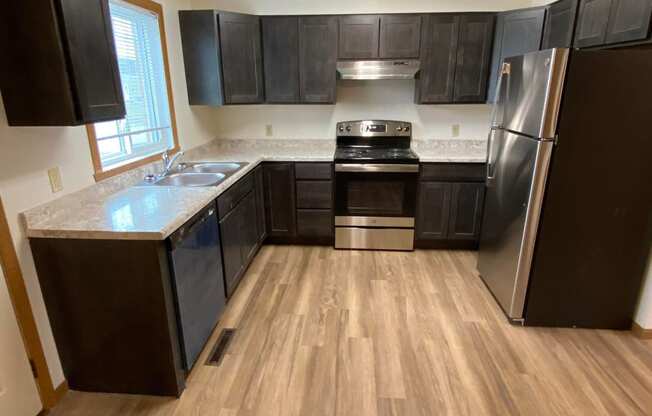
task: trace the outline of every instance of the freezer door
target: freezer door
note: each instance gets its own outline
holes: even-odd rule
[[[490,146],[491,150],[487,166],[487,187],[478,261],[478,269],[481,276],[507,315],[512,319],[522,319],[525,297],[548,168],[554,142],[537,140],[496,128],[492,132]]]
[[[503,77],[495,106],[501,110],[500,126],[508,130],[535,138],[552,139],[555,135],[568,57],[568,49],[549,49],[549,50],[534,52],[505,59],[502,69]]]

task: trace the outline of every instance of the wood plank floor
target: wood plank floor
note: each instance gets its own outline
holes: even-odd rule
[[[218,415],[222,416],[291,415],[402,415],[652,415],[652,342],[639,340],[628,332],[511,327],[475,271],[476,253],[460,251],[417,251],[413,253],[338,251],[324,247],[264,246],[250,268],[206,350],[193,371],[182,399],[69,392],[52,415]],[[222,327],[237,328],[236,334],[220,367],[202,365]]]

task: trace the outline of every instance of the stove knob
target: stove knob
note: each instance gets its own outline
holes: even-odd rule
[[[346,131],[349,132],[351,132],[352,129],[350,125],[347,125],[346,127]]]
[[[344,128],[341,124],[338,129],[340,131],[338,132],[343,132],[344,130]]]
[[[403,130],[403,128],[399,126],[397,127],[396,128],[397,132],[402,132]]]
[[[410,131],[410,127],[409,126],[405,126],[403,130],[404,132],[408,132]]]

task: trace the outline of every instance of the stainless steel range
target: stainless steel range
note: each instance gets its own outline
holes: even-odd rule
[[[412,129],[411,123],[398,121],[365,120],[359,121],[341,122],[337,124],[337,145],[335,155],[335,249],[413,250],[417,185],[419,170],[419,158],[410,148]]]

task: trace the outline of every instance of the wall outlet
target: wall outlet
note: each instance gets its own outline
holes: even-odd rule
[[[266,137],[272,137],[273,135],[273,126],[271,124],[267,124],[269,125],[266,125]]]
[[[47,172],[49,179],[50,185],[53,193],[59,192],[63,190],[63,184],[61,174],[59,167],[55,167],[48,170]]]
[[[452,137],[456,137],[455,138],[460,136],[460,125],[458,124],[453,124],[451,127],[452,133]]]

